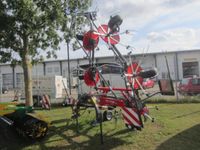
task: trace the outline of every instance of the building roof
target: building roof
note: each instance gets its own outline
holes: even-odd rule
[[[166,54],[179,53],[195,52],[200,52],[200,49],[193,49],[191,50],[183,50],[169,51],[165,52]],[[46,60],[43,62],[60,62],[67,61],[67,58],[65,59],[50,60]],[[149,52],[147,53],[146,52],[146,56],[148,54],[149,55],[164,54],[164,52]],[[109,55],[111,56],[100,56],[94,57],[97,59],[103,58],[107,58],[116,57],[113,55]],[[85,58],[74,58],[70,59],[70,61],[83,60],[87,59]],[[132,54],[132,56],[141,56],[144,54],[140,53],[136,53],[138,54]],[[10,63],[6,63],[4,64],[0,64],[0,66],[5,66],[10,65]],[[128,56],[126,55],[125,55],[123,56]]]
[[[148,55],[146,54],[150,55],[161,54],[167,53],[165,54],[179,53],[194,52],[200,52],[200,49],[194,49],[190,50],[183,50],[173,51],[159,52],[149,52],[145,54]],[[64,61],[67,61],[67,57],[66,59],[52,60],[46,60],[43,62],[55,62],[62,61],[60,62]],[[111,56],[100,56],[94,57],[97,59],[103,58],[107,58],[116,57],[113,55],[109,55]],[[74,61],[79,60],[83,60],[87,58],[73,58],[69,60],[71,61],[76,60]],[[140,53],[136,53],[138,54],[132,54],[132,56],[141,56],[144,54]],[[126,56],[128,55],[123,55]]]

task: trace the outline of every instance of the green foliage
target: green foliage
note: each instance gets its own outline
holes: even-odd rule
[[[0,51],[0,58],[2,63],[5,63],[9,61],[11,57],[11,53],[2,51]]]
[[[87,9],[91,5],[91,0],[37,0],[2,0],[0,3],[0,48],[11,49],[11,53],[16,52],[14,53],[20,57],[16,60],[21,60],[26,56],[24,55],[29,55],[34,62],[38,62],[37,61],[44,58],[41,57],[41,51],[46,50],[48,51],[48,57],[52,56],[56,57],[56,50],[59,50],[59,44],[62,40],[71,38],[72,36],[70,25],[72,18],[70,15],[66,15],[67,12],[72,13],[81,12]],[[76,25],[78,30],[82,24],[81,18],[77,18]],[[13,60],[17,58],[12,58]],[[2,61],[5,62],[5,60]]]

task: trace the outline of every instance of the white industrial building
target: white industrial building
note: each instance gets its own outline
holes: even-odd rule
[[[143,59],[143,54],[132,55],[132,60],[138,60],[142,61],[141,66],[144,68],[149,68],[156,67],[159,73],[158,77],[156,78],[160,79],[163,78],[167,78],[168,72],[167,74],[167,69],[166,65],[165,56],[167,57],[168,62],[172,79],[175,80],[180,80],[187,77],[192,76],[199,76],[200,74],[200,50],[186,50],[184,51],[178,51],[163,53],[148,53]],[[33,76],[42,76],[47,75],[45,76],[60,75],[67,77],[68,75],[68,61],[66,60],[56,60],[52,61],[45,61],[41,63],[38,64],[32,68]],[[20,66],[12,67],[8,64],[0,64],[0,73],[1,87],[5,87],[9,89],[15,88],[19,86],[22,82],[23,78],[23,71],[21,67]],[[77,66],[85,64],[88,64],[88,60],[85,58],[80,58],[76,59],[71,59],[70,61],[70,65],[71,77],[73,73],[73,70],[78,67]],[[108,56],[106,57],[99,57],[95,58],[95,62],[98,63],[103,63],[116,62],[116,58],[113,56]],[[125,58],[127,57],[126,55]]]

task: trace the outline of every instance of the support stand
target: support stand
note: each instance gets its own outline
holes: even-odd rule
[[[100,113],[100,136],[101,144],[104,144],[103,137],[103,131],[102,124],[103,120],[102,117],[102,113]]]
[[[79,133],[79,127],[78,116],[76,119],[76,132]]]

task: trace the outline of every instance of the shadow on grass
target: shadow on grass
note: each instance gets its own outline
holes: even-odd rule
[[[11,127],[7,125],[7,124],[0,120],[0,150],[8,150],[12,149],[19,150],[33,143],[33,142],[18,135],[16,131]]]
[[[156,150],[199,150],[200,148],[200,124],[197,125],[192,127],[174,136],[158,146]]]
[[[79,130],[79,132],[77,132],[77,128],[76,124],[72,123],[74,124],[63,125],[65,126],[57,127],[53,126],[50,130],[49,134],[47,138],[51,139],[51,137],[55,135],[59,135],[64,143],[68,143],[66,144],[62,144],[54,146],[46,146],[52,142],[58,142],[59,142],[59,138],[57,141],[55,140],[51,141],[51,140],[45,142],[40,143],[40,148],[43,149],[88,149],[96,149],[94,150],[103,149],[112,149],[119,146],[119,145],[130,144],[130,143],[124,140],[117,138],[115,138],[113,134],[111,135],[106,135],[108,134],[104,133],[104,144],[101,144],[100,135],[99,126],[95,127],[93,127],[89,125],[86,127],[85,128],[85,124],[79,124],[78,128]],[[121,134],[125,133],[123,132],[128,132],[128,130],[124,131],[116,132],[116,135]],[[71,134],[65,133],[68,131],[66,130],[70,130],[74,132]],[[55,122],[59,122],[61,121],[57,121]]]
[[[7,150],[11,149],[20,150],[24,148],[33,149],[46,149],[50,150],[63,149],[96,149],[94,150],[103,149],[112,149],[118,147],[119,145],[130,144],[130,143],[122,139],[114,137],[114,135],[117,135],[122,134],[128,132],[128,130],[119,131],[111,135],[104,133],[104,143],[102,146],[100,139],[100,137],[99,126],[95,127],[88,125],[86,127],[84,123],[78,125],[79,131],[80,132],[77,132],[77,128],[75,123],[73,122],[69,123],[68,120],[62,119],[60,120],[56,120],[53,122],[53,126],[50,127],[48,134],[45,138],[39,141],[35,141],[35,142],[24,138],[18,135],[15,131],[16,130],[11,130],[8,126],[1,123],[0,124],[0,150]],[[62,126],[57,126],[58,124],[63,122]]]

